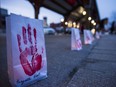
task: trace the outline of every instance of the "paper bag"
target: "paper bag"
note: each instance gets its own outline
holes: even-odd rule
[[[80,36],[79,29],[73,28],[70,30],[72,31],[71,34],[71,50],[81,50],[82,48],[82,43],[80,39]]]
[[[47,67],[46,54],[45,43],[43,29],[42,22],[41,20],[31,19],[26,17],[20,16],[13,14],[10,15],[10,16],[6,18],[6,29],[7,35],[6,33],[7,39],[7,52],[8,70],[9,80],[11,83],[13,87],[24,87],[37,81],[43,79],[47,77]]]
[[[92,42],[95,40],[94,35],[89,29],[89,32],[91,36]]]
[[[92,34],[90,30],[84,30],[84,43],[87,44],[92,44],[92,42],[94,39]]]
[[[97,39],[100,39],[100,35],[99,32],[96,32],[95,35]]]

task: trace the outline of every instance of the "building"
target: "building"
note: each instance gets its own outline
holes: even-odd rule
[[[0,8],[0,30],[3,29],[1,30],[5,30],[6,26],[6,20],[5,22],[6,18],[5,20],[6,16],[8,16],[8,11],[6,9]]]

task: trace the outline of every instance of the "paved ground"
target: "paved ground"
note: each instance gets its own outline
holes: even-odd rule
[[[116,87],[116,36],[111,35],[109,36],[103,36],[98,43],[90,53],[85,61],[85,66],[79,69],[68,84],[68,86],[66,87]]]
[[[93,44],[91,45],[84,45],[82,50],[80,51],[71,51],[70,48],[70,35],[60,35],[55,36],[45,36],[47,54],[48,70],[48,78],[45,79],[37,82],[27,87],[116,87],[116,44],[116,36],[114,35],[103,36],[100,40],[95,40]],[[0,35],[0,56],[1,54],[0,61],[0,86],[3,87],[11,87],[11,86],[8,80],[7,67],[6,46],[5,35]],[[82,40],[83,42],[83,37]]]

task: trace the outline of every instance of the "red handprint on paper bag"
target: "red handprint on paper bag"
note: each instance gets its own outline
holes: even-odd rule
[[[35,28],[32,30],[30,25],[28,23],[28,28],[26,29],[23,25],[22,30],[22,37],[21,39],[21,35],[17,34],[17,37],[18,45],[20,53],[20,57],[18,58],[20,58],[20,62],[26,75],[32,76],[30,75],[32,75],[37,71],[41,69],[42,59],[42,58],[41,54],[38,54],[37,50],[38,52],[37,43],[37,33]],[[31,61],[29,61],[28,57],[30,56],[31,57]],[[26,45],[24,47],[26,48],[22,48],[21,45]],[[31,39],[34,38],[33,40]]]
[[[87,41],[90,41],[90,38],[87,32],[86,31],[86,35]]]
[[[82,46],[81,40],[79,38],[77,41],[77,48],[81,48]]]

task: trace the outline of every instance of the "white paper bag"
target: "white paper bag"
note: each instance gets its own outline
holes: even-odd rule
[[[94,35],[89,29],[89,32],[91,36],[92,42],[95,40]]]
[[[45,43],[43,29],[42,22],[41,20],[31,19],[26,17],[20,16],[13,14],[10,15],[10,16],[6,18],[6,29],[7,35],[6,33],[7,39],[7,51],[8,69],[9,81],[10,81],[13,87],[24,87],[37,81],[43,79],[47,77],[47,67],[46,54]]]
[[[80,36],[79,29],[73,28],[70,30],[72,31],[71,34],[71,50],[81,50],[82,48],[82,44],[80,38]]]
[[[92,42],[94,39],[94,38],[90,30],[84,30],[84,43],[87,44],[92,44]]]
[[[100,39],[100,35],[99,32],[96,32],[95,35],[97,39]]]

